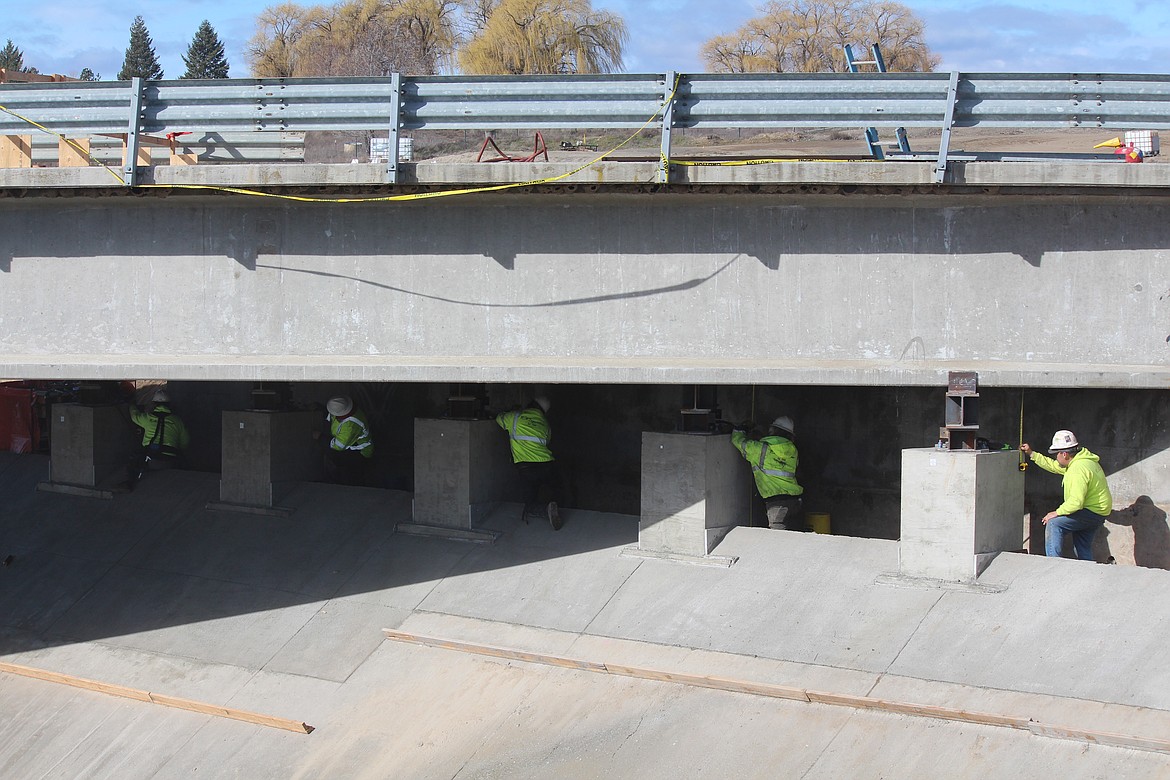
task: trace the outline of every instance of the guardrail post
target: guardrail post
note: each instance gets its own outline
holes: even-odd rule
[[[401,123],[402,90],[402,81],[400,72],[391,73],[391,96],[390,100],[391,120],[388,131],[388,158],[386,176],[387,183],[396,185],[399,181],[399,143]]]
[[[126,159],[124,160],[123,177],[125,185],[129,187],[135,186],[138,166],[138,157],[140,145],[140,129],[143,109],[145,81],[139,77],[133,77],[131,81],[130,110],[125,149]]]
[[[669,71],[665,74],[664,95],[664,106],[662,110],[662,120],[660,158],[658,173],[658,182],[664,184],[669,183],[670,175],[671,132],[674,119],[674,108],[677,86],[682,77],[677,72]]]
[[[949,79],[946,100],[946,106],[939,147],[939,153],[934,172],[934,181],[938,184],[943,183],[946,175],[947,160],[957,98],[957,87],[960,73],[952,71]]]

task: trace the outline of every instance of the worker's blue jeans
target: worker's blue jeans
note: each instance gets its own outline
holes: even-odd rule
[[[1081,560],[1093,560],[1092,549],[1093,540],[1098,529],[1104,525],[1105,517],[1083,508],[1067,516],[1056,516],[1046,523],[1045,542],[1046,555],[1050,557],[1061,557],[1065,535],[1071,533],[1076,557]]]

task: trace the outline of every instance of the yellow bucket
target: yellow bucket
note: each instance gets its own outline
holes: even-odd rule
[[[830,515],[827,513],[808,513],[807,517],[809,526],[813,532],[820,534],[831,534],[830,527]]]

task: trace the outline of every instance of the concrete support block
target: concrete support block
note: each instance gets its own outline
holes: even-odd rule
[[[109,487],[126,481],[136,438],[140,441],[141,431],[130,422],[127,406],[87,406],[76,404],[56,404],[52,407],[50,483],[94,488]]]
[[[438,419],[416,419],[414,431],[414,483],[413,524],[469,532],[482,516],[498,502],[520,500],[521,490],[512,460],[506,433],[492,420]]]
[[[641,506],[639,526],[639,550],[685,556],[706,556],[728,532],[749,515],[752,485],[750,468],[730,442],[729,435],[708,435],[644,432],[642,436],[641,481]]]
[[[1014,451],[983,452],[970,450],[945,451],[932,448],[902,450],[900,573],[903,577],[934,579],[955,582],[973,582],[999,552],[1023,549],[1024,475],[1018,470],[1019,454]]]
[[[324,414],[318,411],[226,411],[221,414],[222,452],[220,499],[223,503],[270,508],[285,495],[295,482],[320,479],[323,472],[324,445],[321,439],[325,430]]]

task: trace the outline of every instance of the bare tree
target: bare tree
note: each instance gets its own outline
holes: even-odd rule
[[[709,68],[716,72],[844,72],[848,67],[843,53],[845,44],[853,44],[865,50],[875,43],[880,45],[888,69],[892,71],[931,71],[938,65],[938,59],[925,44],[923,22],[909,9],[899,3],[875,0],[772,0],[762,6],[762,15],[748,21],[734,33],[713,37],[702,46],[701,55]]]
[[[622,57],[628,34],[624,21],[619,15],[606,11],[595,11],[588,0],[473,0],[468,12],[472,37],[459,54],[458,60],[463,72],[483,74],[548,74],[601,73],[621,71]]]
[[[452,60],[458,37],[454,27],[459,0],[345,0],[330,7],[318,6],[304,8],[293,3],[285,3],[265,10],[257,20],[257,31],[249,44],[249,61],[254,76],[383,76],[393,72],[434,73]]]

